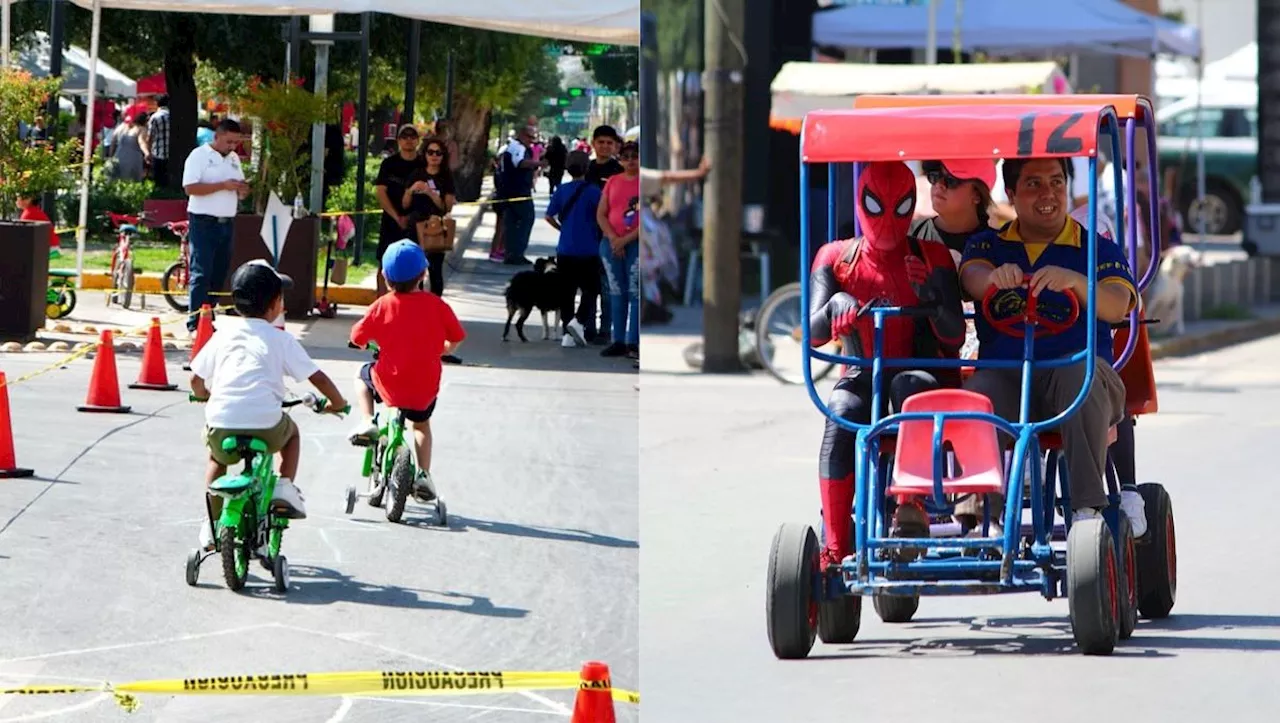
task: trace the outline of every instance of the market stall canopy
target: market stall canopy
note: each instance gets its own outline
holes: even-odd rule
[[[90,57],[88,51],[73,45],[63,50],[62,94],[70,96],[85,96],[88,91]],[[50,40],[48,35],[40,30],[31,34],[29,43],[25,43],[16,48],[18,52],[18,66],[38,77],[49,76],[50,50]],[[99,59],[96,86],[99,95],[117,98],[133,97],[135,91],[135,82],[113,67]]]
[[[325,14],[356,14],[368,11],[396,15],[438,23],[504,32],[576,41],[634,45],[639,45],[640,0],[557,0],[551,3],[531,3],[514,0],[488,0],[482,3],[460,3],[441,0],[288,0],[283,5],[261,0],[98,0],[98,5],[105,9],[126,9],[159,12],[187,12],[279,16]],[[72,0],[76,5],[92,9],[95,0]]]
[[[137,89],[136,93],[138,96],[149,95],[164,95],[167,87],[164,72],[160,73],[142,78],[137,80]]]
[[[1153,52],[1199,57],[1200,48],[1199,30],[1166,19],[1148,15],[1115,0],[1076,0],[1072,2],[1029,2],[1025,0],[985,0],[963,4],[959,25],[959,40],[964,50],[1006,53],[1100,52],[1148,57]],[[813,41],[816,45],[844,48],[922,48],[928,42],[928,6],[924,4],[891,6],[874,4],[849,5],[813,14]],[[938,0],[936,31],[940,48],[950,48],[956,24],[956,0]]]
[[[772,128],[798,134],[805,114],[815,110],[852,108],[854,97],[865,94],[877,94],[1070,93],[1069,83],[1057,64],[1050,62],[1028,63],[992,63],[961,65],[890,65],[790,62],[783,65],[771,84],[772,100],[770,123]]]

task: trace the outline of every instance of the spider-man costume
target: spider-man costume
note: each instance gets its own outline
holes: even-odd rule
[[[856,213],[863,236],[826,244],[818,253],[811,274],[810,316],[812,343],[817,347],[837,338],[844,343],[844,354],[868,359],[873,349],[874,321],[868,310],[872,306],[933,307],[937,310],[930,318],[888,317],[885,322],[883,358],[956,358],[966,335],[958,276],[950,251],[941,243],[907,237],[916,201],[916,180],[907,165],[897,161],[865,163],[856,187]],[[820,483],[826,544],[822,554],[822,566],[838,565],[850,551],[856,435],[828,419],[820,454]],[[870,369],[846,366],[827,404],[833,413],[849,421],[865,424],[870,422],[872,393]],[[896,411],[909,395],[941,385],[958,386],[958,370],[923,371],[886,367],[883,378],[889,380],[888,400]],[[894,526],[903,536],[928,537],[928,517],[918,502],[899,506]]]

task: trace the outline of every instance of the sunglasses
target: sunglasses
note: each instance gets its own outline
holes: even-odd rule
[[[445,154],[442,150],[433,148],[425,151],[425,156],[432,156],[441,157]]]
[[[953,190],[960,187],[965,181],[949,174],[943,171],[936,170],[926,173],[926,179],[931,185],[935,185],[942,182],[948,190]]]
[[[619,158],[622,160],[633,160],[638,159],[638,152],[634,151],[625,151],[619,154]]]

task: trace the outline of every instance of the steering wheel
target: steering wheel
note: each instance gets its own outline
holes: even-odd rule
[[[1035,327],[1034,338],[1061,333],[1072,327],[1079,318],[1080,304],[1074,293],[1063,292],[1070,302],[1071,309],[1066,320],[1057,321],[1040,316],[1037,309],[1038,296],[1028,291],[1024,312],[999,319],[994,318],[991,309],[991,302],[1001,290],[994,285],[990,285],[982,301],[982,314],[996,331],[1012,337],[1023,337],[1025,333],[1024,321]],[[1027,275],[1022,283],[1025,290],[1028,286],[1031,276]]]

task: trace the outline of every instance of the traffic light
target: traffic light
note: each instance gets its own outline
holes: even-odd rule
[[[567,92],[570,97],[574,99],[582,97],[588,94],[588,90],[580,87],[572,87],[567,89]]]

